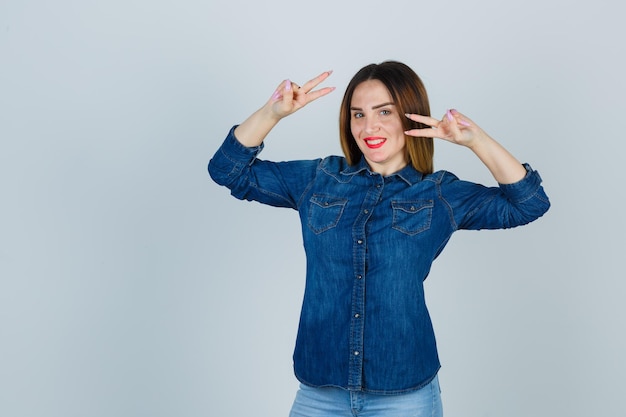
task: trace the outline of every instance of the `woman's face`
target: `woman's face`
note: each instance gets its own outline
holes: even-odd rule
[[[378,80],[367,80],[358,85],[354,90],[350,107],[351,116],[350,121],[351,132],[372,171],[385,175],[389,175],[400,170],[407,165],[405,153],[405,137],[401,119],[405,116],[399,114],[389,92],[383,83]]]

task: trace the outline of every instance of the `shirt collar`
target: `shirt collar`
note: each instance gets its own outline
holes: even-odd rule
[[[389,178],[396,176],[403,180],[409,185],[413,185],[421,181],[423,177],[422,173],[418,171],[409,164],[397,172],[386,177]],[[341,174],[348,175],[355,175],[360,173],[364,174],[366,173],[378,175],[370,170],[368,165],[364,157],[361,157],[360,161],[357,164],[349,166],[341,172]]]

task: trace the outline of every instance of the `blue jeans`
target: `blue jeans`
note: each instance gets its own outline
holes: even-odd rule
[[[436,377],[422,389],[398,395],[384,395],[372,394],[356,391],[350,391],[339,388],[314,388],[301,384],[290,413],[290,417],[427,417],[443,417],[443,412],[438,377]]]

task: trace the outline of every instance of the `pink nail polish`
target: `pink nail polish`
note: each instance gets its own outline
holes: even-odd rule
[[[279,91],[277,91],[279,90],[275,91],[271,98],[273,99],[271,100],[278,100],[281,96]]]
[[[286,85],[285,87],[286,91],[290,91],[292,87],[291,82],[290,80],[286,80]]]
[[[469,122],[462,120],[458,122],[460,123],[459,124],[463,125],[464,126],[469,127],[472,125]]]
[[[449,109],[446,113],[447,117],[449,121],[453,121],[454,118],[453,117],[451,112],[450,111]]]

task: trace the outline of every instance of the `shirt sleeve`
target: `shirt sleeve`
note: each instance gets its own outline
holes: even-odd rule
[[[265,145],[246,147],[238,141],[234,134],[235,125],[228,134],[225,140],[208,164],[208,170],[211,177],[216,183],[230,189],[232,195],[238,199],[256,201],[273,206],[297,209],[302,195],[315,176],[320,160],[280,162],[263,161],[257,157]]]
[[[508,184],[501,184],[497,187],[486,187],[482,185],[460,180],[448,172],[449,178],[441,183],[441,195],[448,205],[457,229],[479,230],[484,229],[502,229],[511,228],[527,224],[537,219],[547,212],[550,206],[549,200],[541,184],[542,180],[538,172],[532,169],[530,165],[524,164],[526,171],[525,177],[516,183]]]

